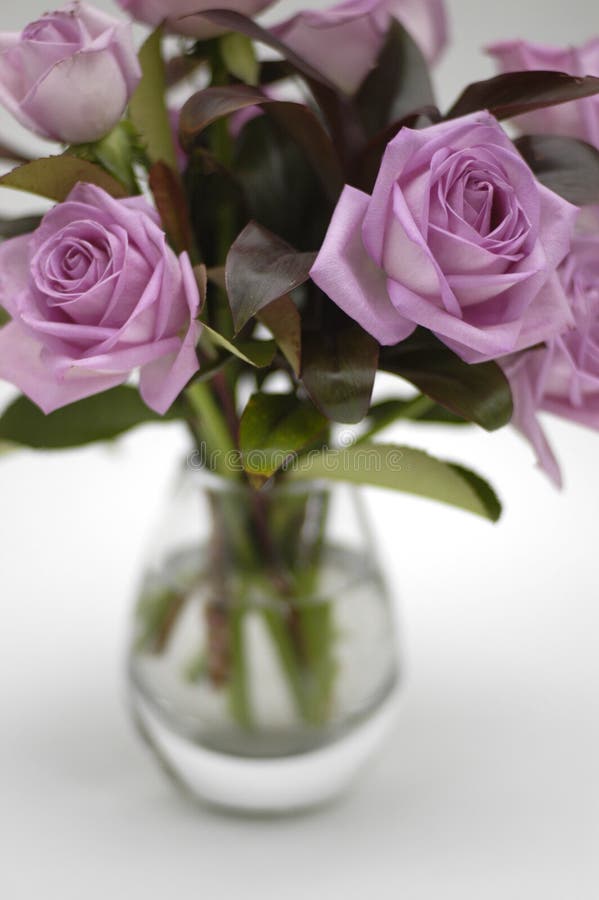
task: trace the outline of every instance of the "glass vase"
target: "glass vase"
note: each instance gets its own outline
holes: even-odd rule
[[[394,716],[398,683],[398,658],[395,622],[359,492],[346,485],[284,483],[259,489],[186,467],[155,534],[135,611],[129,661],[131,707],[137,726],[167,772],[192,795],[211,804],[244,812],[281,813],[325,803],[344,790],[383,738]]]

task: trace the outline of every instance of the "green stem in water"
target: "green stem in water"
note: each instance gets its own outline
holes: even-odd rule
[[[248,666],[244,630],[246,609],[244,602],[233,606],[229,611],[229,622],[231,638],[231,669],[229,685],[229,707],[234,720],[245,729],[251,729],[253,724],[248,678]]]
[[[262,616],[278,654],[279,660],[298,711],[303,719],[310,721],[310,711],[306,701],[302,677],[302,671],[296,647],[291,634],[288,623],[283,617],[283,610],[270,607],[265,607],[262,611]]]
[[[290,609],[267,607],[262,610],[262,615],[276,650],[299,715],[306,722],[313,725],[322,725],[327,721],[330,711],[331,695],[336,669],[332,654],[333,637],[331,604],[321,602],[316,604],[294,605]]]

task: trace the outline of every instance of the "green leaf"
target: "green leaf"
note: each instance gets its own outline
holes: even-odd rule
[[[394,347],[382,349],[380,361],[380,369],[404,377],[425,394],[461,418],[475,422],[487,430],[495,430],[504,426],[511,420],[513,409],[512,397],[508,381],[499,366],[492,362],[471,365],[466,363],[426,330],[418,328],[412,336]]]
[[[139,194],[140,190],[134,170],[134,163],[138,162],[143,155],[139,143],[137,132],[129,121],[120,121],[110,132],[101,139],[95,142],[70,146],[66,153],[98,164],[123,185],[130,194]]]
[[[320,330],[305,332],[302,342],[302,379],[305,387],[316,406],[332,421],[350,424],[360,422],[368,412],[377,368],[379,348],[377,342],[351,320],[336,310],[330,310],[330,317]]]
[[[67,406],[46,415],[34,404],[23,396],[16,399],[6,410],[0,418],[0,440],[36,449],[62,449],[112,439],[130,429],[143,424],[181,418],[181,411],[175,403],[165,416],[160,416],[145,405],[136,389],[128,386],[119,386]]]
[[[375,67],[368,75],[355,96],[355,102],[368,135],[373,135],[393,122],[404,118],[418,109],[435,105],[434,93],[428,67],[421,51],[404,27],[397,20],[392,19]]]
[[[251,397],[241,418],[239,438],[245,469],[251,474],[270,477],[294,454],[312,442],[327,426],[327,419],[308,401],[299,400],[294,394],[285,395],[257,393]]]
[[[421,423],[461,425],[469,424],[466,420],[454,414],[425,395],[420,395],[408,400],[390,399],[371,406],[366,420],[368,428],[366,432],[360,436],[359,441],[363,442],[398,421],[408,421]]]
[[[28,216],[19,218],[0,218],[0,239],[5,239],[29,233],[35,230],[39,225],[41,220],[41,216]]]
[[[590,76],[579,77],[553,71],[525,71],[501,74],[490,79],[471,84],[466,88],[446,115],[446,119],[453,119],[476,111],[487,110],[498,119],[504,119],[539,109],[590,96],[599,93],[599,78]]]
[[[249,365],[260,368],[270,365],[276,351],[276,345],[274,341],[268,340],[230,340],[202,322],[202,332],[201,341],[204,336],[208,337],[212,344],[227,351]]]
[[[6,144],[2,143],[0,146],[0,159],[7,161],[22,163],[29,161],[29,157],[25,155],[20,151]]]
[[[257,60],[252,41],[241,33],[231,32],[223,36],[220,40],[220,46],[222,57],[227,68],[231,74],[248,85],[257,85],[259,75],[259,64]]]
[[[0,178],[0,186],[28,192],[59,202],[63,202],[78,182],[90,183],[99,187],[115,198],[127,197],[127,192],[122,184],[96,164],[67,154],[38,159],[17,167]]]
[[[276,300],[261,310],[258,314],[259,321],[269,329],[283,354],[289,363],[295,375],[299,377],[301,366],[301,320],[299,311],[290,297],[285,296]]]
[[[515,145],[530,167],[538,180],[548,188],[575,205],[581,206],[599,203],[599,150],[586,142],[569,137],[543,135],[526,135],[516,140]]]
[[[177,160],[174,142],[166,101],[166,74],[161,48],[162,30],[159,26],[147,39],[140,50],[139,59],[142,70],[142,78],[129,103],[129,113],[131,120],[143,139],[151,163],[162,161],[177,171]]]
[[[501,506],[492,488],[479,476],[460,466],[437,459],[420,450],[391,444],[361,444],[346,449],[330,450],[309,454],[298,460],[287,474],[292,479],[341,481],[395,490],[442,502],[476,514],[495,522],[500,516]]]
[[[484,478],[473,471],[459,464],[453,463],[449,463],[452,469],[463,479],[468,482],[485,506],[488,512],[488,517],[494,522],[498,521],[501,516],[502,510],[502,505],[494,489]]]
[[[256,313],[274,301],[289,293],[308,280],[311,268],[316,257],[316,253],[300,253],[280,238],[255,222],[250,222],[233,243],[227,257],[225,274],[227,290],[235,329],[238,333]]]

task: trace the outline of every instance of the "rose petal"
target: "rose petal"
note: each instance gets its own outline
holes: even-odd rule
[[[29,253],[30,235],[21,235],[5,241],[0,244],[0,304],[14,317],[18,311],[18,297],[28,281],[30,268],[30,257]]]
[[[0,377],[14,384],[46,413],[123,383],[127,380],[128,372],[115,374],[107,374],[71,368],[61,377],[53,376],[51,370],[42,358],[42,345],[28,334],[15,322],[11,322],[0,330]]]
[[[119,64],[112,54],[103,51],[89,52],[82,51],[58,63],[33,87],[22,101],[21,109],[28,118],[43,128],[44,133],[67,143],[81,143],[97,140],[106,134],[118,121],[128,101],[128,88]],[[69,85],[73,86],[65,103],[65,91]]]
[[[199,292],[193,271],[188,257],[185,252],[180,259],[184,290],[187,301],[190,319],[189,327],[177,353],[172,354],[143,367],[140,378],[140,392],[146,404],[160,414],[164,414],[170,407],[180,392],[199,369],[196,347],[202,325],[195,320],[199,309]]]
[[[385,275],[370,259],[360,239],[362,225],[369,201],[368,195],[351,187],[344,188],[321,250],[310,274],[313,281],[343,310],[381,343],[387,345],[395,344],[413,332],[414,324],[398,316],[391,303],[387,292]]]
[[[548,476],[558,488],[562,488],[562,478],[559,464],[544,433],[537,414],[537,406],[532,382],[530,376],[530,354],[510,358],[503,363],[503,367],[511,387],[514,406],[512,424],[531,444],[537,456],[538,465]]]

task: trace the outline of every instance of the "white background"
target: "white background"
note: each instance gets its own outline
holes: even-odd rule
[[[530,450],[509,430],[493,435],[404,426],[391,436],[474,465],[496,483],[507,507],[503,521],[495,527],[461,513],[416,500],[372,492],[371,507],[401,603],[408,671],[402,716],[385,750],[351,795],[335,808],[305,818],[273,822],[238,821],[200,811],[174,792],[134,737],[124,708],[122,670],[128,615],[146,539],[186,440],[177,426],[144,429],[114,446],[54,455],[26,453],[5,458],[0,463],[0,723],[0,895],[8,900],[128,900],[132,897],[264,898],[279,895],[289,900],[316,896],[344,900],[373,895],[384,900],[595,900],[599,894],[599,658],[598,435],[554,420],[548,428],[565,468],[567,491],[558,495],[533,467]],[[506,0],[502,3],[449,0],[455,43],[438,72],[441,98],[447,103],[465,81],[491,74],[491,65],[477,50],[486,41],[517,35],[560,43],[579,41],[599,28],[594,0]],[[45,9],[43,0],[23,0],[2,9],[1,27],[13,30]],[[0,198],[2,210],[20,208],[5,190]]]

